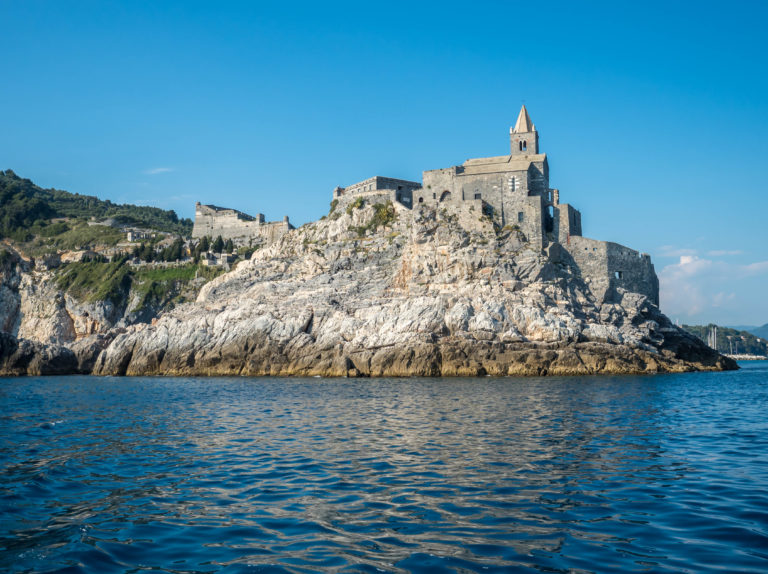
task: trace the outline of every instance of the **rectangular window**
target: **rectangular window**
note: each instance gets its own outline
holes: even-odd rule
[[[616,271],[615,274],[615,278],[617,279],[621,279],[623,278],[623,274],[622,271]]]
[[[518,222],[521,223],[524,221],[524,212],[518,212]]]
[[[475,193],[474,195],[474,199],[478,200],[481,199],[481,193]]]
[[[513,177],[510,180],[510,187],[512,192],[514,192],[516,189],[516,179],[517,178]]]

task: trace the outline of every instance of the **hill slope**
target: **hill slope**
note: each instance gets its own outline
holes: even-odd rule
[[[768,356],[768,344],[767,340],[754,335],[753,332],[726,327],[721,326],[717,326],[717,350],[724,353],[759,355],[764,356]],[[707,341],[707,336],[715,325],[710,324],[705,326],[695,326],[683,325],[682,328],[696,336],[703,341]]]
[[[52,218],[63,218],[100,219],[111,218],[120,224],[147,228],[190,236],[192,228],[192,221],[188,219],[179,219],[174,211],[145,206],[139,206],[127,204],[115,204],[108,200],[101,200],[96,197],[70,193],[65,191],[41,188],[28,179],[19,178],[12,170],[0,171],[0,237],[11,237],[25,242],[31,233],[39,232],[49,225]]]

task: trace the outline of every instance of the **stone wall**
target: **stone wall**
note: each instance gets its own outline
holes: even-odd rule
[[[657,307],[659,303],[659,284],[650,256],[615,243],[595,240],[578,236],[572,236],[565,242],[561,243],[579,269],[583,278],[599,301],[613,301],[616,288],[620,287],[630,291],[646,295]]]
[[[223,208],[211,205],[203,205],[198,202],[196,206],[195,219],[192,234],[193,239],[208,236],[215,238],[220,235],[224,240],[231,239],[235,245],[247,245],[265,242],[270,243],[283,235],[293,228],[287,216],[281,222],[265,222],[264,216],[260,214],[254,217],[233,209]]]
[[[554,213],[553,230],[553,234],[561,244],[567,244],[570,237],[582,235],[581,218],[580,212],[568,204],[555,204],[553,208]]]
[[[334,191],[333,195],[334,199],[339,199],[345,196],[357,195],[379,191],[386,191],[390,190],[394,192],[392,201],[397,201],[408,207],[412,206],[413,191],[421,187],[420,183],[401,179],[375,176],[352,185],[345,188],[337,187]]]
[[[460,165],[454,167],[424,172],[425,187],[414,192],[414,206],[423,203],[458,203],[470,201],[481,201],[487,204],[492,210],[494,218],[500,226],[517,226],[534,246],[542,248],[545,226],[544,195],[529,193],[529,169],[502,172],[494,171],[475,173],[467,173]]]

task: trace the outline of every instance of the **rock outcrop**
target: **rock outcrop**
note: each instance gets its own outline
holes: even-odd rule
[[[0,332],[0,376],[39,375],[57,375],[70,374],[78,372],[77,358],[71,350],[65,347],[56,345],[47,345],[37,342],[24,339],[20,340],[7,333]]]
[[[397,204],[357,203],[337,206],[329,216],[291,232],[203,288],[196,302],[171,310],[152,324],[132,325],[91,346],[81,343],[77,363],[103,375],[256,375],[391,376],[512,375],[672,372],[737,368],[735,363],[705,346],[701,341],[674,326],[645,296],[615,288],[596,297],[577,266],[558,255],[556,245],[547,251],[535,250],[515,228],[498,229],[491,219],[469,209],[422,207],[412,211]]]

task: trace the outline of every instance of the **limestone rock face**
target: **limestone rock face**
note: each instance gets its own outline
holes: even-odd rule
[[[7,333],[0,332],[0,376],[39,375],[52,375],[69,374],[77,372],[77,361],[73,352],[68,348],[56,345],[48,345],[27,340],[19,340]]]
[[[735,368],[735,364],[673,325],[645,296],[619,289],[597,300],[578,269],[533,248],[515,228],[500,229],[480,212],[464,209],[424,207],[410,210],[401,206],[367,203],[362,206],[347,201],[319,221],[292,231],[273,244],[254,253],[250,260],[204,286],[195,302],[175,308],[153,323],[126,327],[78,352],[78,365],[99,374],[398,376],[563,374],[663,372]]]

